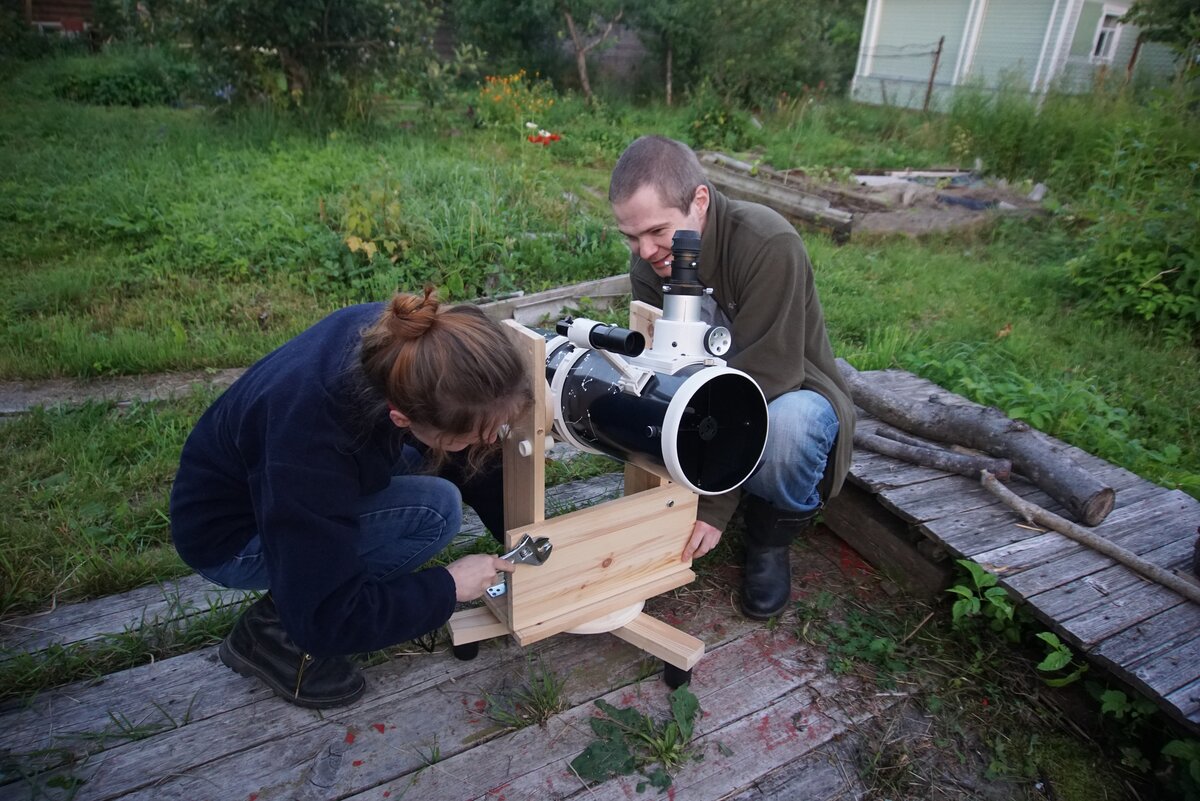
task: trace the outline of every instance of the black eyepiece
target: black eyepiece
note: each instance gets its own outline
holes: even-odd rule
[[[701,246],[700,233],[694,230],[682,229],[676,231],[673,237],[672,250],[671,284],[678,286],[699,286],[698,268]]]

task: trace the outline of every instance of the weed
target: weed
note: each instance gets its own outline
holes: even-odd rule
[[[433,766],[442,760],[442,756],[436,735],[431,744],[426,748],[417,745],[418,755],[426,767]]]
[[[997,586],[997,578],[972,561],[961,559],[956,562],[969,574],[970,584],[957,584],[947,590],[958,597],[952,608],[952,618],[955,625],[961,627],[969,625],[976,617],[988,621],[989,630],[1002,635],[1011,642],[1019,641],[1020,630],[1014,621],[1015,606],[1009,601],[1007,590]]]
[[[570,763],[572,768],[584,781],[602,782],[613,776],[629,775],[635,772],[643,773],[646,780],[637,784],[637,792],[643,792],[647,785],[663,791],[672,784],[672,772],[691,760],[699,760],[701,756],[692,752],[690,745],[694,731],[694,724],[700,712],[699,702],[685,684],[675,690],[670,695],[671,719],[660,724],[635,709],[616,707],[599,698],[594,704],[604,714],[588,719],[591,729],[600,739],[594,741]]]
[[[483,693],[488,716],[505,727],[512,729],[519,729],[532,725],[543,725],[552,717],[567,708],[567,701],[563,693],[565,680],[540,663],[527,665],[525,681],[520,687],[504,695],[494,696],[488,693]]]

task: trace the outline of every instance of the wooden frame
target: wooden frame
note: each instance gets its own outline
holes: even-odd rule
[[[626,497],[546,520],[544,514],[545,441],[549,427],[548,386],[537,392],[531,409],[513,425],[504,445],[505,543],[510,549],[525,535],[548,538],[554,549],[543,565],[519,565],[507,579],[507,591],[499,598],[485,597],[485,606],[456,613],[448,623],[454,645],[463,645],[510,633],[519,645],[527,645],[553,635],[613,619],[617,621],[609,632],[681,669],[690,670],[704,654],[704,643],[639,611],[644,600],[695,580],[689,563],[679,560],[696,520],[697,496],[676,484],[626,464]],[[511,321],[503,321],[510,338],[524,354],[536,388],[545,386],[545,338]],[[634,326],[648,332],[656,315],[643,309],[631,314]]]

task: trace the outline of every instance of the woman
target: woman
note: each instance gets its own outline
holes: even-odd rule
[[[243,675],[256,676],[290,702],[315,709],[350,703],[362,695],[366,681],[346,655],[383,648],[435,630],[448,620],[457,602],[475,599],[511,564],[491,555],[470,555],[445,566],[416,570],[445,547],[460,528],[462,495],[456,485],[433,474],[451,463],[451,455],[465,450],[466,476],[477,472],[497,439],[497,431],[531,403],[530,377],[500,326],[473,306],[441,306],[428,287],[423,296],[399,293],[389,302],[340,309],[256,363],[207,410],[185,443],[171,498],[172,539],[182,558],[200,574],[225,587],[270,591],[246,610],[220,648],[221,661]],[[499,473],[484,473],[490,497],[499,498]]]

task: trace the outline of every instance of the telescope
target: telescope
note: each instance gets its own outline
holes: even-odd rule
[[[754,472],[764,451],[768,430],[767,402],[760,388],[748,374],[728,366],[723,357],[733,345],[728,329],[703,322],[702,300],[712,293],[698,281],[700,238],[697,231],[679,230],[672,240],[672,276],[664,288],[663,316],[654,324],[653,345],[647,350],[641,333],[583,318],[559,320],[554,332],[541,332],[546,340],[546,378],[550,385],[554,436],[583,451],[610,456],[675,482],[700,495],[720,494],[736,488]]]

